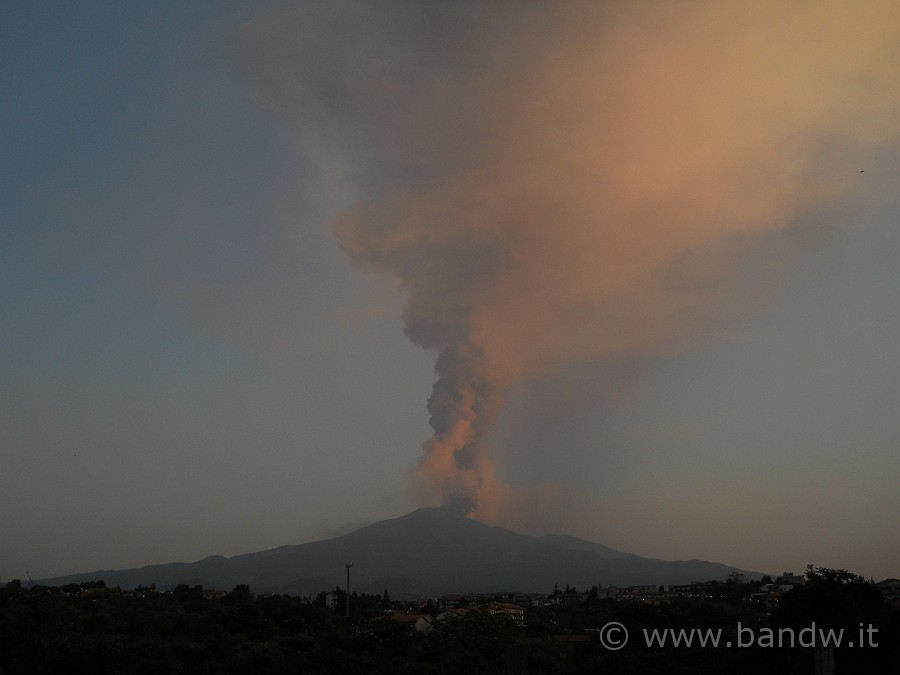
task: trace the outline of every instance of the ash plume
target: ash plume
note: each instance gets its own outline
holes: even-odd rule
[[[240,67],[280,112],[296,122],[307,151],[353,190],[353,202],[333,227],[341,246],[358,266],[395,279],[407,298],[403,315],[406,334],[417,345],[436,352],[436,381],[427,405],[434,434],[425,444],[416,482],[422,501],[458,504],[489,520],[514,501],[514,490],[500,481],[484,440],[510,389],[572,360],[652,353],[706,337],[710,317],[733,311],[714,290],[727,275],[726,248],[788,227],[806,212],[851,191],[860,159],[898,139],[900,119],[900,10],[895,2],[825,2],[489,2],[365,2],[316,3],[248,15],[234,34]]]

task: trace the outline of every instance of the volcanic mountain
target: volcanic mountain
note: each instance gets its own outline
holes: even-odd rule
[[[126,570],[104,570],[43,580],[41,584],[60,585],[101,578],[111,587],[131,588],[153,584],[162,589],[184,584],[229,590],[239,584],[248,584],[253,590],[308,595],[345,584],[345,563],[352,563],[351,591],[380,593],[387,589],[393,598],[426,598],[448,593],[499,591],[551,592],[555,584],[586,588],[594,585],[681,584],[697,580],[723,579],[736,568],[703,560],[671,561],[639,557],[571,536],[559,535],[531,536],[484,525],[449,507],[419,509],[403,517],[381,521],[338,537],[231,557],[213,556],[191,563],[171,563]],[[759,576],[752,572],[743,572],[749,577]]]

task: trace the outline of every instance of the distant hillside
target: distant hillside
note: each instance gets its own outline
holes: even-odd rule
[[[553,535],[534,537],[475,522],[452,508],[423,508],[402,517],[379,522],[335,538],[226,558],[217,555],[192,563],[171,563],[126,570],[103,570],[42,580],[42,584],[57,585],[102,578],[108,585],[128,588],[155,583],[161,589],[184,583],[228,590],[239,584],[248,584],[257,592],[271,591],[296,594],[313,594],[345,584],[345,563],[352,562],[351,591],[379,593],[387,589],[394,598],[436,596],[452,592],[489,592],[499,590],[548,593],[555,584],[586,588],[593,585],[678,584],[699,580],[723,579],[736,568],[703,560],[669,561],[639,557],[571,536]],[[745,572],[751,579],[759,574]]]

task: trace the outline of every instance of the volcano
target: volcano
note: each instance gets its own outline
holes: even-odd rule
[[[345,584],[345,563],[352,563],[351,591],[373,593],[388,591],[393,598],[427,598],[449,593],[477,593],[498,591],[551,592],[555,585],[573,587],[683,584],[699,580],[724,580],[730,572],[740,572],[752,579],[760,574],[713,562],[693,560],[671,561],[641,557],[572,536],[564,535],[531,536],[476,522],[457,509],[446,507],[423,508],[398,518],[381,521],[334,538],[230,557],[213,556],[191,563],[170,563],[125,570],[102,570],[42,580],[40,584],[57,585],[100,579],[109,587],[131,588],[154,584],[161,589],[187,584],[229,590],[239,584],[248,584],[254,591],[312,595]]]

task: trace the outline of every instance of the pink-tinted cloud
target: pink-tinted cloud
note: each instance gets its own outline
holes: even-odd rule
[[[490,519],[515,493],[499,481],[483,440],[512,385],[571,360],[653,352],[705,336],[706,318],[730,310],[711,289],[728,275],[722,247],[790,227],[798,215],[852,190],[860,157],[900,136],[900,10],[894,2],[560,3],[347,3],[254,20],[239,35],[251,49],[244,65],[272,101],[309,133],[327,163],[341,152],[357,197],[334,228],[342,247],[357,265],[394,278],[406,295],[405,332],[414,343],[437,352],[436,382],[428,404],[434,435],[426,443],[417,482],[424,501],[464,503]]]

